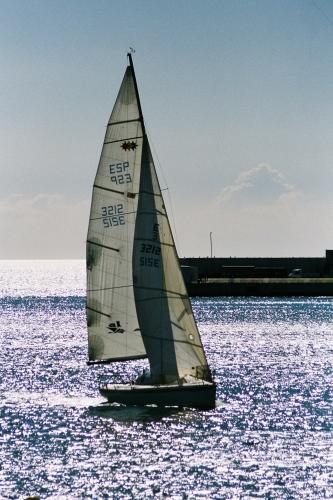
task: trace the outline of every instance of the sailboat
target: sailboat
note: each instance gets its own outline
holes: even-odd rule
[[[127,67],[107,127],[93,189],[86,250],[87,276],[87,315],[89,364],[102,363],[148,358],[150,370],[145,370],[137,379],[124,384],[104,384],[99,387],[100,393],[111,403],[119,403],[127,405],[150,405],[210,408],[215,406],[216,386],[210,371],[184,282],[174,241],[146,132],[131,53],[129,53]]]

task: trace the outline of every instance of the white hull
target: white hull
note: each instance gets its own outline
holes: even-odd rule
[[[181,385],[152,385],[130,384],[108,384],[100,386],[100,393],[111,403],[119,403],[127,405],[149,405],[190,407],[194,408],[209,409],[215,408],[216,383],[201,381],[194,383],[185,383]]]

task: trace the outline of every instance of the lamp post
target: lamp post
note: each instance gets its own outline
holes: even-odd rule
[[[213,251],[212,250],[212,232],[210,232],[210,243],[211,257],[212,258]]]

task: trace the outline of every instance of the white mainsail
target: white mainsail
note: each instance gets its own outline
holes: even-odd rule
[[[88,290],[87,295],[87,312],[89,339],[89,359],[98,361],[124,359],[147,356],[150,364],[152,383],[158,384],[178,382],[190,376],[211,382],[211,376],[182,275],[174,242],[145,129],[132,61],[129,54],[130,64],[127,68],[108,126],[94,186],[87,245]]]
[[[141,336],[134,302],[132,268],[133,240],[138,197],[142,151],[143,131],[139,107],[131,68],[127,67],[107,128],[98,168],[94,183],[87,240],[87,312],[89,361],[107,361],[132,359],[146,356]]]

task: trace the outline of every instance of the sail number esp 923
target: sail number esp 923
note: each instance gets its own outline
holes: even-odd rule
[[[116,184],[118,185],[127,184],[132,182],[132,177],[130,173],[129,172],[129,163],[127,162],[120,162],[122,163],[110,164],[109,166],[110,178],[111,182]]]

